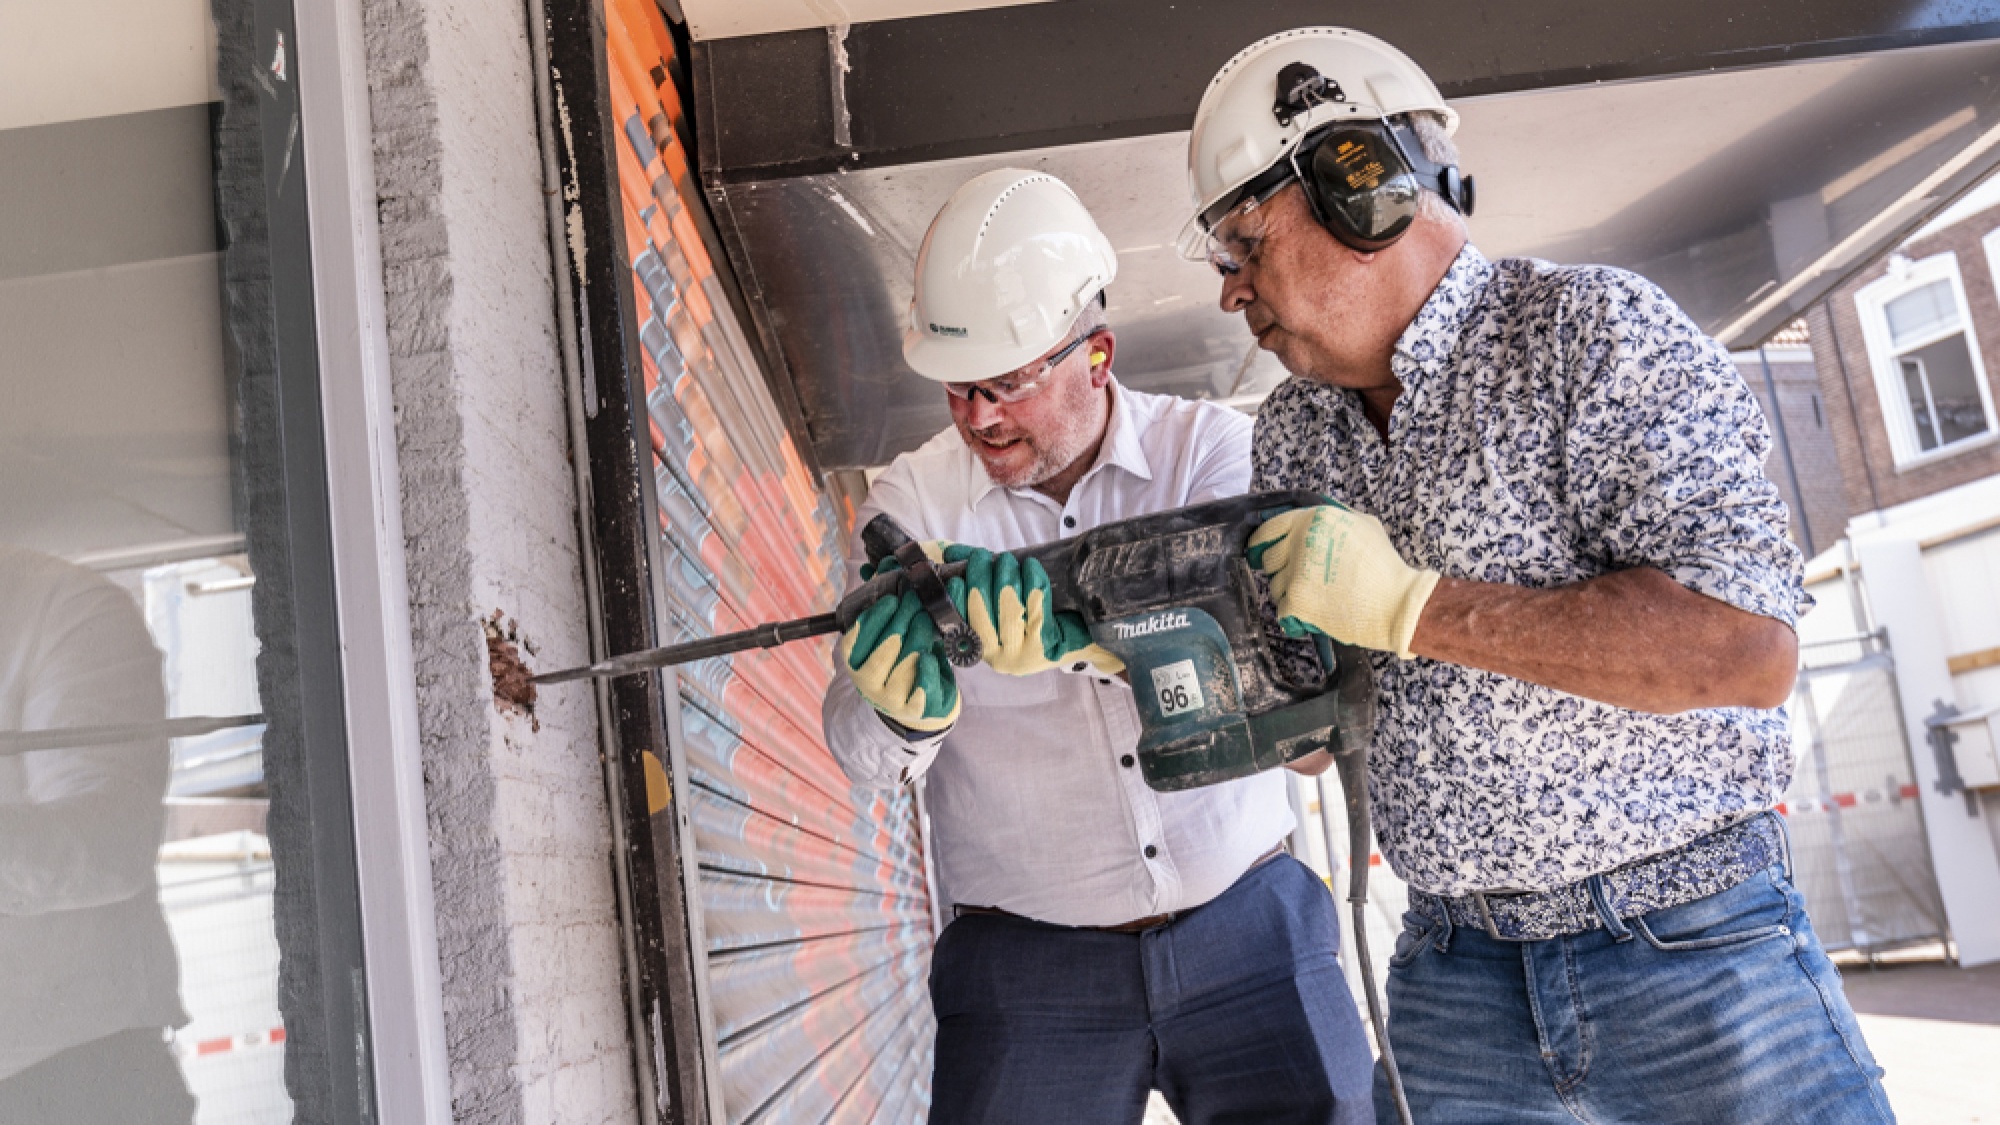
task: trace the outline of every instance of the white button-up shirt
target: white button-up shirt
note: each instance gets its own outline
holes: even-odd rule
[[[852,780],[863,786],[886,787],[924,778],[945,903],[995,907],[1061,925],[1108,925],[1197,906],[1217,896],[1291,832],[1294,825],[1283,770],[1175,794],[1148,789],[1135,762],[1140,722],[1129,686],[1086,666],[1025,677],[1004,677],[984,665],[956,671],[964,707],[956,726],[943,737],[912,744],[887,728],[845,675],[835,675],[822,712],[828,744]],[[954,429],[896,460],[875,482],[854,526],[886,511],[918,539],[943,539],[1005,551],[1074,536],[1101,524],[1243,493],[1249,484],[1251,420],[1222,406],[1130,391],[1115,384],[1112,412],[1099,457],[1062,505],[1033,489],[997,487]],[[849,549],[850,589],[865,557],[857,539]]]
[[[177,957],[159,900],[156,867],[170,765],[167,740],[157,739],[0,755],[0,1081],[63,1051],[128,1028],[157,1031],[188,1022],[179,1000]],[[167,714],[160,656],[134,598],[107,579],[47,556],[0,543],[0,731],[13,732],[157,721]]]

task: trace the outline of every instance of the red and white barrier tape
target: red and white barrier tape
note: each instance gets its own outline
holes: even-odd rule
[[[1917,799],[1921,791],[1915,784],[1906,784],[1893,791],[1883,788],[1870,788],[1859,792],[1835,793],[1824,799],[1806,798],[1779,804],[1776,809],[1780,814],[1787,815],[1829,812],[1836,808],[1849,809],[1862,805],[1875,805]]]
[[[284,1027],[276,1027],[265,1031],[254,1031],[235,1035],[196,1040],[176,1039],[174,1045],[175,1053],[183,1060],[208,1057],[233,1052],[265,1047],[282,1045],[287,1037]]]

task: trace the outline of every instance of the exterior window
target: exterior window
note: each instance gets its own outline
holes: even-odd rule
[[[30,30],[0,40],[0,463],[0,1123],[121,1122],[209,1125],[373,1120],[360,924],[333,597],[307,223],[295,140],[300,114],[284,44],[297,44],[286,0],[104,0],[73,20],[57,5],[28,5]]]
[[[1982,238],[1982,245],[1989,273],[1995,283],[1996,293],[2000,293],[2000,227],[1996,227],[1985,234]]]
[[[2000,429],[1964,296],[1955,256],[1947,253],[1915,263],[1896,263],[1888,276],[1861,290],[1856,299],[1898,467],[1944,456],[1992,438]]]

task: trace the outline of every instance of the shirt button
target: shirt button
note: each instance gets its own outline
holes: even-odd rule
[[[1085,671],[1088,666],[1087,662],[1079,661],[1072,666],[1071,671],[1078,673]]]
[[[1134,756],[1130,754],[1121,756],[1120,765],[1126,768],[1131,768],[1136,764],[1136,760]]]
[[[1109,678],[1099,678],[1099,684],[1109,686],[1113,681]]]
[[[1147,845],[1144,849],[1144,854],[1146,858],[1151,859],[1156,858],[1158,851],[1157,847],[1153,845]]]
[[[1076,520],[1074,516],[1065,516],[1063,520],[1063,524],[1065,528],[1074,528],[1076,525]]]

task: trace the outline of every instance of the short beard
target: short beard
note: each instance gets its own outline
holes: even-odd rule
[[[961,426],[961,438],[966,441],[994,484],[1007,488],[1034,487],[1059,474],[1087,452],[1108,427],[1108,415],[1103,425],[1093,431],[1094,413],[1091,396],[1107,394],[1107,389],[1092,387],[1088,378],[1072,378],[1044,394],[1061,394],[1060,426],[1040,435],[1020,434],[1021,440],[1034,451],[1034,459],[1018,471],[1002,473],[978,453],[973,435],[980,432]]]

